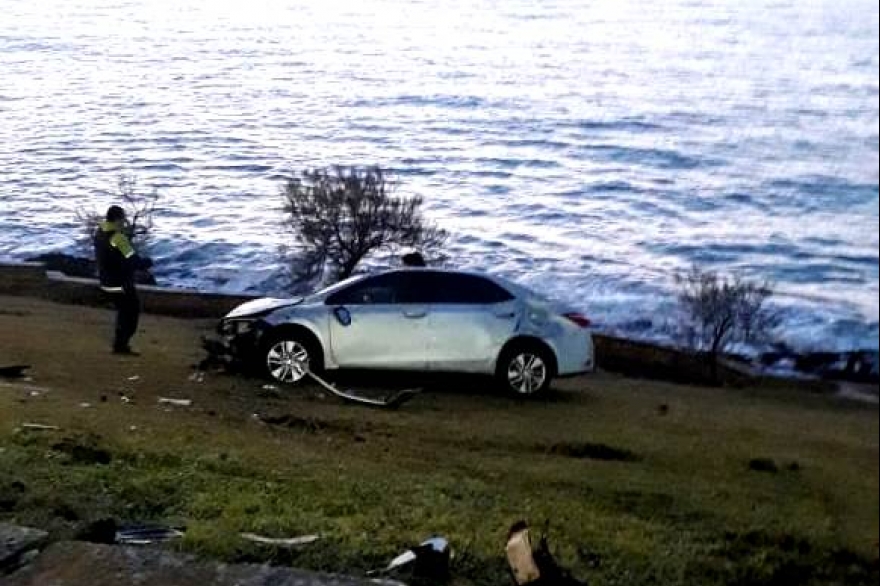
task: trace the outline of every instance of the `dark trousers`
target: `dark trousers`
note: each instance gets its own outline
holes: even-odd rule
[[[135,287],[127,287],[121,292],[105,292],[106,296],[111,300],[117,310],[117,314],[113,347],[114,351],[119,351],[128,349],[130,340],[137,330],[139,321],[140,309],[140,303]]]

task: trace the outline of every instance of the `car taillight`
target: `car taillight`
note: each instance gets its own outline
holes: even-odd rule
[[[587,317],[580,313],[573,313],[575,312],[563,314],[565,318],[579,326],[579,327],[586,328],[590,327],[591,321]]]

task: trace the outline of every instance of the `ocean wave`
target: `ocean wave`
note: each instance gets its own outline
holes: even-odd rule
[[[807,347],[878,347],[878,145],[877,62],[876,7],[840,5],[863,19],[827,19],[807,3],[766,4],[759,9],[751,3],[716,5],[688,0],[616,10],[601,19],[587,0],[576,0],[564,10],[480,0],[421,4],[416,11],[401,11],[396,3],[366,0],[355,10],[327,10],[304,0],[250,6],[234,15],[216,3],[180,0],[175,6],[188,14],[185,24],[140,2],[94,5],[77,0],[6,3],[0,25],[0,60],[4,61],[0,132],[0,258],[22,258],[56,249],[72,250],[77,233],[71,212],[80,202],[97,210],[109,204],[120,173],[134,173],[143,187],[162,194],[155,225],[157,270],[163,283],[226,292],[285,293],[277,247],[290,236],[281,232],[278,191],[285,178],[303,167],[339,163],[380,164],[399,175],[398,194],[423,196],[427,216],[450,231],[449,266],[501,272],[585,309],[604,327],[662,340],[673,338],[674,274],[694,263],[776,282],[785,319],[780,336]],[[707,31],[697,44],[668,41],[686,37],[695,25]],[[395,259],[379,256],[368,267],[392,265]]]

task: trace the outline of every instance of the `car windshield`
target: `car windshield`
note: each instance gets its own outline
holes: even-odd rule
[[[311,298],[328,296],[370,276],[366,274],[364,274],[353,276],[314,292],[307,296]]]

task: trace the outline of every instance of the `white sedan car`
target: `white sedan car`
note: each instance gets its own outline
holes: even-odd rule
[[[220,320],[219,330],[226,350],[236,361],[258,367],[263,373],[281,383],[296,384],[305,378],[308,369],[315,373],[334,369],[369,369],[486,374],[495,376],[509,391],[525,396],[545,392],[555,376],[573,375],[594,370],[594,351],[588,321],[582,314],[563,307],[519,285],[500,278],[476,273],[420,268],[407,268],[351,278],[301,299],[259,299],[242,304]]]

